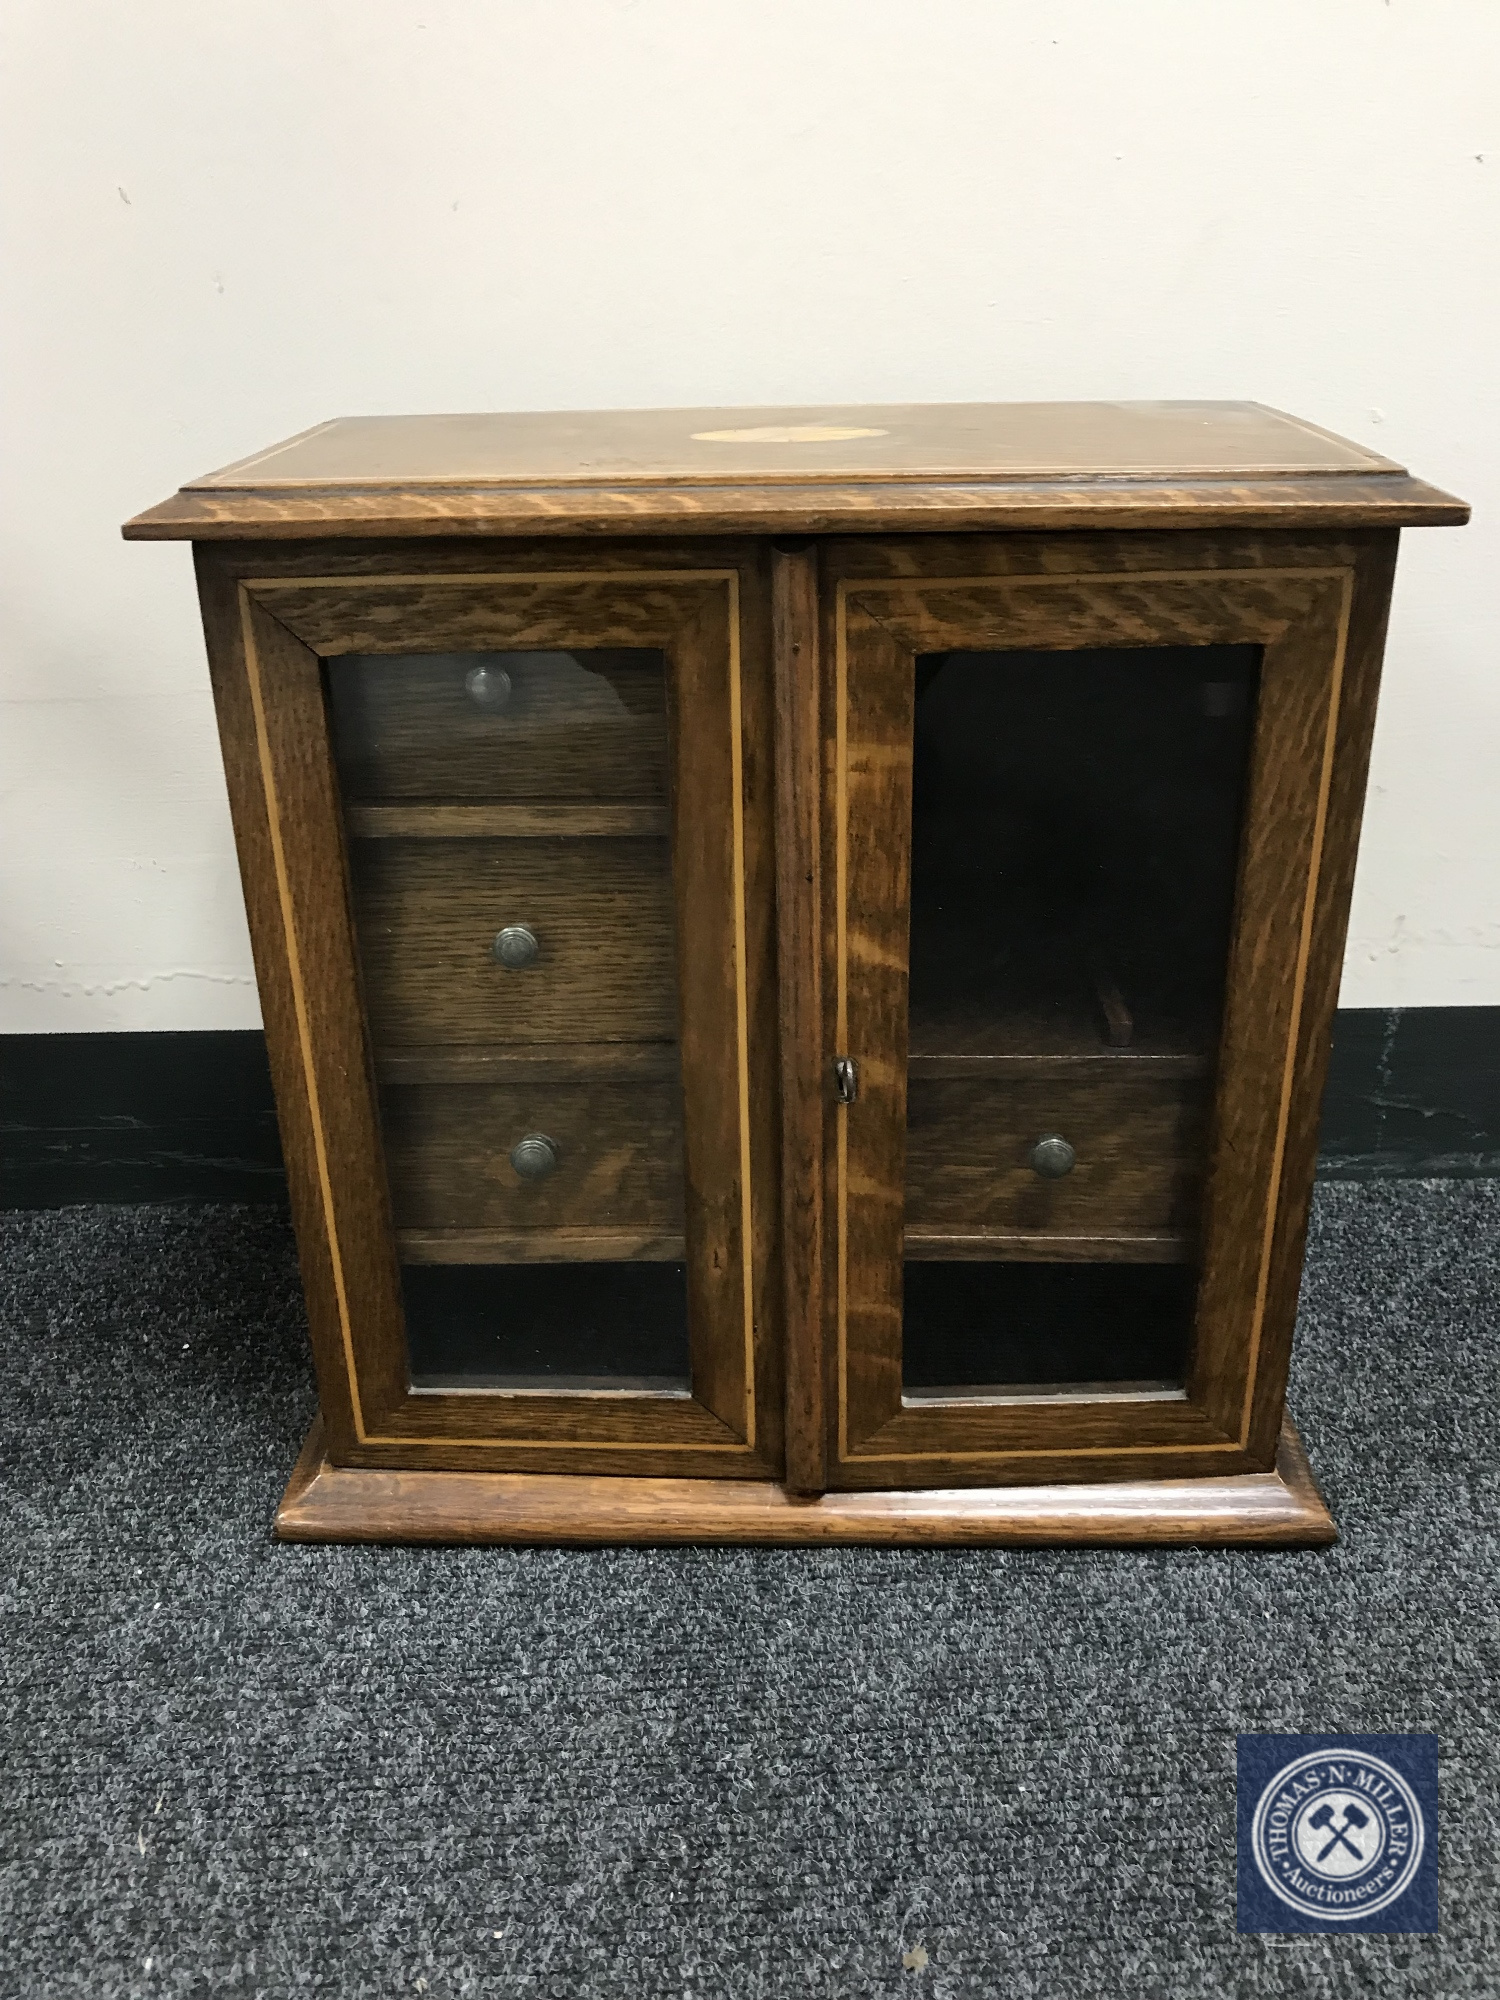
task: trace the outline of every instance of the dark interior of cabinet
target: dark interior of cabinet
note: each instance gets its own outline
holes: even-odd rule
[[[1108,1048],[1112,994],[1125,1004],[1133,1047],[1186,1054],[1212,1050],[1221,1008],[1259,647],[1214,647],[931,654],[917,659],[913,788],[910,1043],[912,1053],[1026,1055]]]
[[[1047,1076],[1178,1077],[1211,1076],[1222,1015],[1260,651],[1257,646],[944,653],[916,661],[911,891],[909,1030],[913,1075],[967,1073],[980,1082],[1028,1079],[1027,1103]],[[903,1346],[906,1391],[969,1393],[1006,1385],[1181,1383],[1189,1360],[1196,1273],[1191,1225],[1175,1261],[1101,1229],[1097,1251],[1074,1240],[1054,1260],[1034,1241],[1019,1262],[971,1245],[949,1264],[928,1250],[906,1268]],[[1134,1142],[1128,1106],[1120,1128],[1087,1136],[1125,1186]],[[1043,1135],[996,1130],[996,1158]]]
[[[1019,1387],[1033,1392],[1092,1384],[1164,1390],[1182,1383],[1197,1274],[1188,1264],[1132,1265],[1116,1263],[920,1262],[905,1265],[904,1317],[908,1354],[903,1383],[908,1396],[968,1395]]]
[[[686,1268],[681,1262],[481,1265],[405,1265],[402,1273],[413,1389],[625,1390],[690,1393]]]

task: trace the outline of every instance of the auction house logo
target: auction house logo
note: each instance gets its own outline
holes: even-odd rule
[[[1432,1737],[1339,1737],[1251,1736],[1239,1738],[1241,1794],[1240,1929],[1426,1930],[1436,1928],[1436,1739]],[[1266,1903],[1261,1885],[1280,1903]]]

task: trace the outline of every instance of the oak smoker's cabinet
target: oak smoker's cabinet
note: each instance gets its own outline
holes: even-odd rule
[[[1324,1074],[1399,527],[1465,519],[1463,506],[1355,445],[1255,405],[1164,403],[338,420],[188,486],[125,533],[192,540],[315,1350],[322,1411],[277,1517],[283,1536],[339,1539],[1319,1542],[1334,1530],[1282,1411]]]

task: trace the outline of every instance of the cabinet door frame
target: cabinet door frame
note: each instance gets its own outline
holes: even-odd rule
[[[769,604],[764,553],[750,544],[427,544],[401,547],[200,545],[195,552],[214,692],[300,1253],[329,1459],[351,1466],[761,1478],[778,1469],[781,1444],[780,1312],[774,1285],[776,1137],[774,1014],[769,768]],[[410,1388],[398,1266],[353,928],[343,813],[329,731],[323,659],[345,653],[602,648],[651,647],[665,655],[673,748],[671,818],[681,1000],[692,1393],[416,1390]]]
[[[1213,1476],[1270,1470],[1280,1432],[1331,1019],[1336,997],[1397,536],[1387,530],[1330,535],[1138,534],[836,540],[820,547],[818,767],[806,749],[808,726],[784,731],[781,783],[819,786],[818,896],[823,948],[820,978],[821,1305],[802,1335],[823,1351],[789,1359],[789,1380],[815,1379],[824,1427],[820,1447],[797,1450],[789,1422],[789,1475],[804,1487],[882,1488]],[[1182,1396],[902,1400],[900,1340],[906,1066],[906,980],[914,659],[928,651],[1224,643],[1264,648],[1204,1198],[1202,1276],[1193,1356]],[[856,1057],[861,1093],[853,1105],[836,1102],[830,1069],[836,1053]],[[778,689],[778,714],[796,713],[792,693]],[[789,1266],[799,1255],[787,1207]],[[785,646],[777,669],[791,680]]]

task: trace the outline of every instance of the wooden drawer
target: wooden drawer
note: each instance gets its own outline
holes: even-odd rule
[[[434,1083],[388,1087],[383,1091],[383,1136],[395,1221],[404,1254],[439,1255],[446,1246],[412,1243],[407,1232],[482,1231],[514,1236],[518,1240],[500,1249],[545,1260],[550,1253],[543,1232],[570,1231],[571,1242],[554,1246],[550,1254],[587,1255],[586,1235],[598,1235],[598,1256],[650,1254],[650,1246],[624,1250],[606,1240],[624,1233],[657,1240],[653,1254],[681,1256],[684,1223],[681,1087],[664,1081],[632,1084],[550,1082],[499,1086]],[[556,1146],[557,1166],[545,1179],[529,1182],[511,1165],[510,1152],[517,1141],[530,1134],[543,1134]],[[496,1249],[468,1245],[479,1260]]]
[[[432,798],[503,800],[665,800],[668,736],[662,656],[638,650],[577,653],[472,653],[334,658],[328,665],[334,738],[344,796],[352,800]],[[508,676],[511,691],[502,708],[482,706],[468,692],[467,678],[477,667]]]
[[[907,1256],[1007,1255],[1125,1257],[1169,1261],[1191,1253],[1204,1155],[1207,1085],[1205,1079],[1132,1075],[1122,1062],[1000,1081],[912,1080],[909,1087],[906,1184]],[[1058,1133],[1074,1147],[1077,1163],[1062,1179],[1046,1179],[1031,1167],[1031,1148],[1047,1133]]]
[[[376,1048],[502,1041],[520,1043],[673,1040],[678,1034],[674,924],[669,847],[667,839],[396,839],[352,840],[351,871],[367,1012]],[[540,942],[539,957],[523,970],[507,970],[491,954],[497,932],[511,925],[526,925]]]

